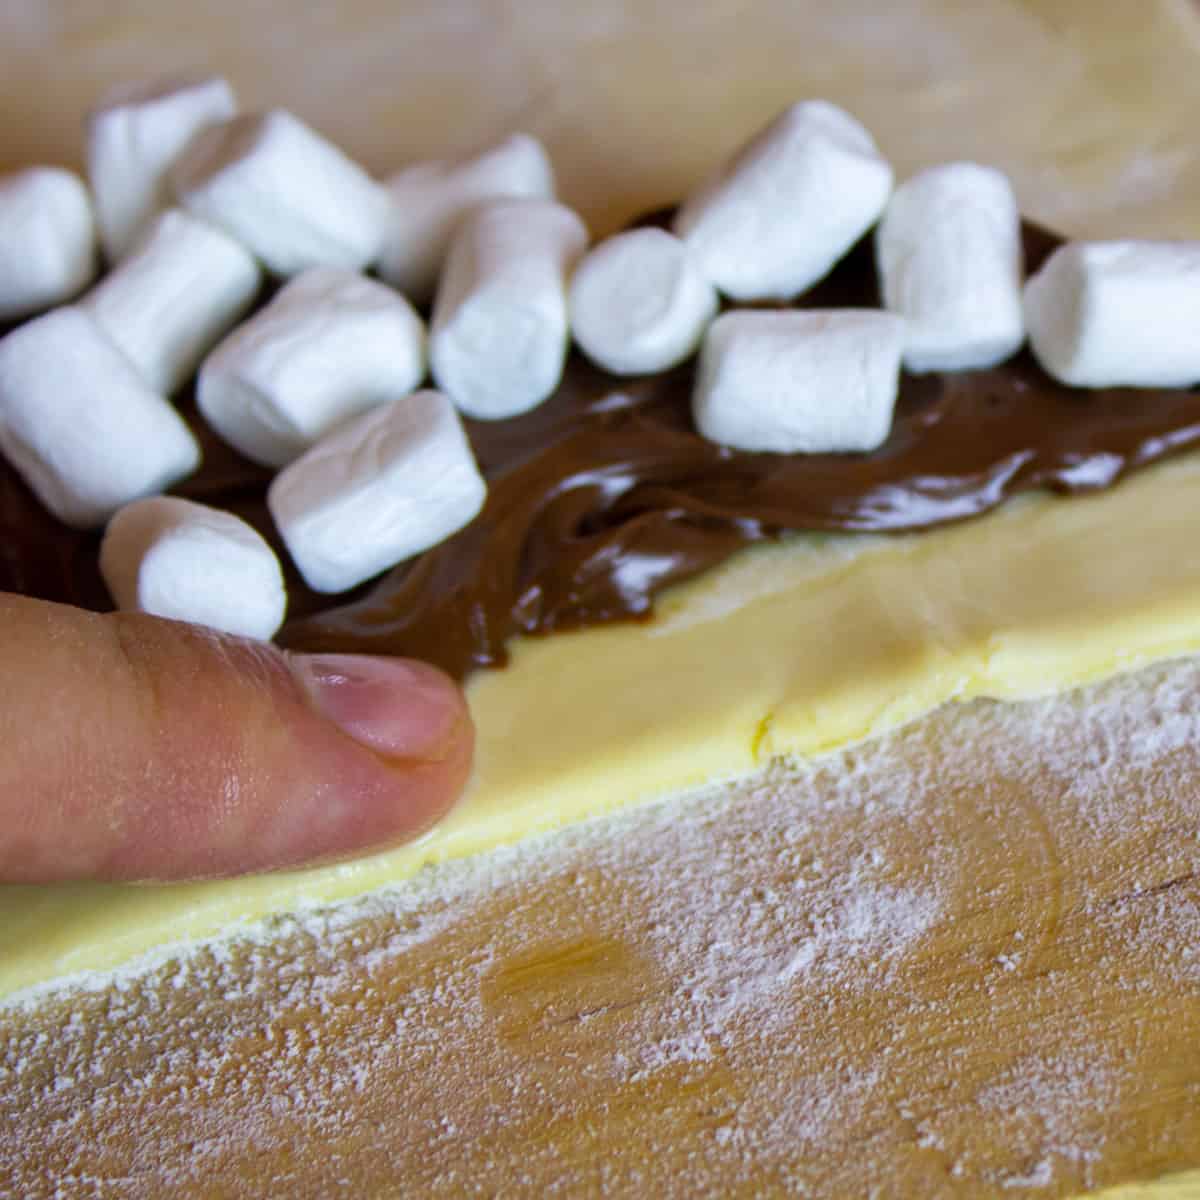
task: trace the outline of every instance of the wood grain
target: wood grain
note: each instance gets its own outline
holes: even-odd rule
[[[67,1194],[322,1195],[833,1195],[992,1196],[1016,1191],[1058,1195],[1200,1166],[1200,662],[1187,661],[1050,701],[948,708],[896,734],[808,766],[776,767],[761,779],[612,819],[524,849],[439,869],[412,887],[326,926],[286,925],[272,941],[236,944],[99,991],[0,1016],[0,1172],[22,1196],[68,1180]]]

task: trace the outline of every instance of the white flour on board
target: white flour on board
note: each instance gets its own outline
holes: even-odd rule
[[[1066,1009],[1062,1029],[1010,1037],[1030,994],[1064,988],[1054,965],[1059,928],[1073,914],[1115,986],[1196,997],[1197,895],[1186,879],[1200,868],[1200,800],[1170,776],[1200,742],[1200,663],[1186,661],[1069,696],[1021,705],[978,704],[807,765],[777,766],[763,776],[427,872],[410,886],[263,926],[262,935],[199,946],[176,961],[119,973],[115,985],[0,1013],[0,1175],[33,1193],[53,1176],[68,1195],[145,1194],[227,1176],[247,1153],[282,1154],[292,1137],[355,1147],[355,1162],[416,1180],[432,1195],[479,1190],[454,1164],[469,1149],[546,1111],[600,1120],[628,1092],[658,1096],[660,1121],[638,1131],[645,1163],[686,1150],[689,1186],[701,1189],[769,1179],[800,1193],[813,1182],[811,1156],[858,1155],[865,1166],[887,1163],[900,1133],[963,1187],[1031,1190],[1093,1180],[1110,1132],[1104,1117],[1131,1085],[1109,1031]],[[1069,841],[1074,857],[1068,882],[1013,908],[1019,922],[998,956],[979,957],[972,926],[1014,860],[1057,868]],[[670,1189],[670,1184],[622,1160],[589,1161],[542,1137],[521,1167],[531,1190],[553,1177],[565,1188]],[[988,794],[965,800],[976,779],[971,755],[984,745],[999,776],[1044,779],[1045,809],[1029,812]],[[1085,865],[1103,846],[1144,833],[1155,853],[1131,862],[1127,889],[1105,896]],[[995,805],[995,845],[984,862],[962,862],[958,822],[969,805]],[[353,1168],[330,1153],[272,1184],[319,1190]],[[700,1119],[686,1107],[690,1083],[729,1072],[726,1104]],[[932,998],[915,999],[919,981],[949,955],[956,967]],[[870,1046],[846,1038],[863,1006],[878,1016]],[[963,1111],[995,1134],[986,1154],[964,1132]],[[573,893],[548,926],[540,898]],[[1150,863],[1170,885],[1155,892],[1140,863]],[[982,1005],[971,1023],[961,1018],[964,994]],[[94,1162],[96,1174],[70,1176],[76,1162]]]

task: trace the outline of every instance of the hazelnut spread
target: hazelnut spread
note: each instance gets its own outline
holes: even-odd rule
[[[690,409],[693,362],[660,375],[618,380],[573,353],[560,388],[547,404],[523,416],[495,422],[466,421],[469,436],[490,489],[480,516],[449,540],[349,595],[319,598],[290,573],[291,616],[279,639],[290,648],[407,654],[433,661],[461,678],[477,667],[503,664],[509,638],[650,615],[657,592],[719,564],[743,546],[794,531],[901,532],[962,520],[987,511],[1017,492],[1038,488],[1068,493],[1109,486],[1132,470],[1200,442],[1200,390],[1073,389],[1053,382],[1026,352],[991,370],[903,377],[891,435],[878,452],[850,455],[781,455],[735,451],[710,443],[694,432]],[[95,608],[109,607],[95,564],[97,537],[68,530],[44,512],[7,464],[0,467],[0,588]],[[242,459],[209,432],[188,401],[183,409],[204,445],[204,466],[174,491],[243,515],[278,545],[263,500],[270,473]],[[799,299],[800,307],[865,307],[879,304],[870,241],[865,238],[825,280]],[[1051,235],[1025,227],[1026,266],[1033,272],[1058,243]]]

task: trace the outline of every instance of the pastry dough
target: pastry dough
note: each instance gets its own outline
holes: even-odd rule
[[[1200,559],[1193,515],[1200,510],[1200,455],[1149,470],[1108,493],[1067,501],[1044,497],[1020,502],[972,523],[897,539],[803,539],[746,552],[729,566],[676,591],[661,604],[657,620],[518,642],[508,669],[475,675],[468,692],[479,733],[476,773],[466,800],[437,828],[413,845],[341,865],[302,872],[170,887],[12,887],[0,894],[0,994],[72,973],[110,968],[163,943],[205,936],[271,913],[348,896],[403,879],[426,864],[459,857],[711,780],[747,772],[778,754],[814,755],[881,732],[953,699],[1030,696],[1200,648]]]
[[[978,694],[1020,697],[1200,647],[1200,562],[1192,516],[1200,499],[1200,464],[1180,461],[1091,499],[1027,501],[975,523],[915,538],[862,541],[804,539],[749,553],[663,602],[657,621],[518,644],[509,670],[478,676],[469,689],[480,732],[479,770],[468,801],[418,845],[321,871],[165,889],[84,886],[0,891],[0,994],[86,970],[105,970],[170,941],[199,937],[287,908],[353,894],[408,875],[424,863],[468,853],[712,778],[744,772],[774,753],[816,753],[898,724],[943,701]],[[1194,201],[1200,190],[1194,119],[1200,100],[1195,14],[1186,0],[1104,7],[1083,0],[957,5],[954,0],[762,6],[748,23],[741,4],[624,6],[512,5],[500,55],[483,0],[403,7],[361,0],[302,15],[276,4],[291,36],[272,42],[261,20],[248,29],[234,0],[223,0],[207,13],[211,59],[229,68],[247,101],[289,103],[380,171],[415,155],[467,149],[520,125],[548,141],[569,199],[603,232],[639,209],[676,198],[761,120],[800,95],[822,95],[852,108],[904,174],[917,166],[959,156],[982,157],[1011,171],[1026,213],[1074,234],[1175,235],[1200,232]],[[29,93],[44,96],[51,109],[5,132],[5,156],[14,164],[78,152],[78,112],[96,93],[99,61],[118,78],[171,63],[181,43],[172,16],[145,0],[106,5],[102,24],[52,28],[39,4],[10,6],[0,20],[6,62],[0,97],[15,112]],[[662,46],[677,64],[701,64],[681,105],[677,74],[663,69]],[[337,47],[296,73],[293,48],[304,43]],[[46,93],[41,81],[51,54],[63,86]]]

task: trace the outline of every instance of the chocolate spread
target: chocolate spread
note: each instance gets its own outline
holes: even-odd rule
[[[345,597],[318,597],[289,570],[291,617],[278,638],[288,648],[403,654],[434,661],[461,679],[475,667],[503,665],[509,638],[650,615],[656,593],[722,562],[741,547],[797,531],[903,532],[966,519],[989,510],[1014,493],[1039,487],[1070,494],[1109,486],[1131,470],[1200,442],[1200,390],[1083,390],[1057,385],[1024,353],[999,367],[978,371],[903,377],[891,437],[870,454],[805,456],[741,452],[710,444],[694,431],[689,413],[693,363],[660,375],[621,380],[572,355],[556,396],[528,415],[498,422],[465,422],[490,491],[485,507],[472,523],[446,542]],[[44,512],[6,463],[0,466],[0,588],[100,609],[111,607],[96,567],[98,536],[68,530]],[[174,491],[234,511],[264,532],[287,562],[264,505],[268,472],[245,461],[208,432],[189,399],[181,405],[204,447],[204,467]],[[879,301],[869,238],[798,302],[801,307],[876,306]],[[1034,271],[1058,241],[1029,226],[1025,233],[1027,266]]]

